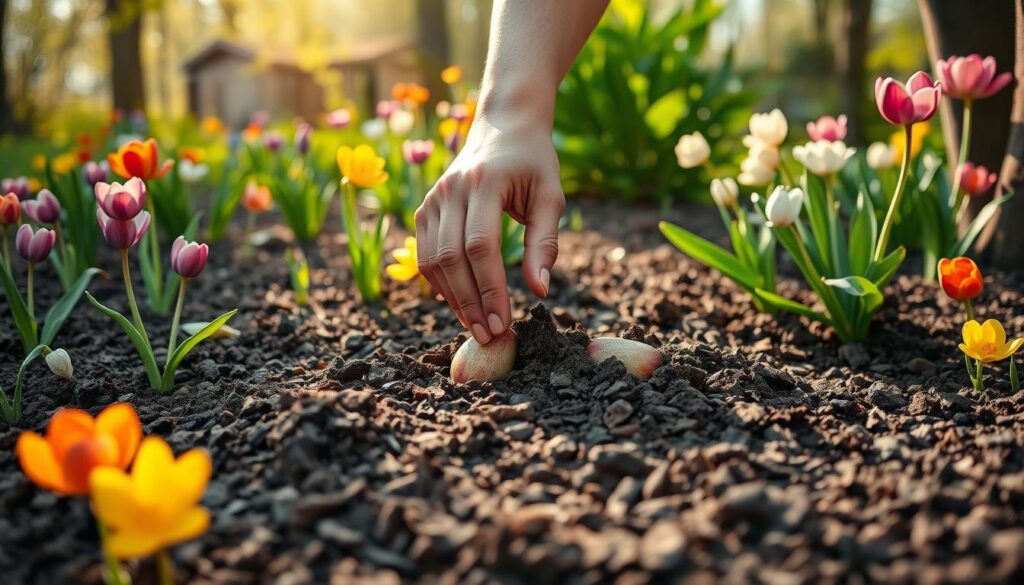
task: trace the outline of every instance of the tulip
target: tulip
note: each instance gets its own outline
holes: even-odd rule
[[[272,196],[268,187],[253,182],[249,182],[244,190],[241,203],[244,209],[251,213],[260,213],[269,210],[272,204]]]
[[[53,230],[41,228],[34,232],[30,225],[24,224],[18,230],[15,240],[15,246],[17,254],[31,264],[39,263],[47,258],[51,252],[56,241],[56,236]]]
[[[739,188],[736,181],[732,178],[718,179],[712,179],[710,190],[712,196],[715,202],[719,205],[736,211],[738,204]]]
[[[463,122],[469,118],[468,109],[464,104],[456,104],[452,105],[449,113],[451,118],[458,122]]]
[[[388,122],[391,132],[397,136],[405,136],[410,132],[415,124],[415,116],[411,111],[400,109],[392,114]]]
[[[337,153],[337,163],[344,179],[356,187],[369,188],[380,184],[388,180],[388,173],[384,171],[385,160],[377,155],[373,148],[364,144],[354,148],[347,146],[340,147]]]
[[[466,340],[459,348],[453,358],[451,365],[451,376],[453,381],[457,383],[466,383],[473,380],[484,381],[492,381],[505,376],[511,371],[514,365],[517,353],[517,337],[515,333],[509,330],[504,333],[491,339],[487,345],[481,345],[473,336]]]
[[[377,103],[375,111],[378,118],[385,120],[389,120],[392,115],[401,108],[400,102],[396,100],[382,100]]]
[[[841,115],[837,118],[828,115],[820,117],[816,122],[808,122],[807,127],[807,131],[809,136],[812,141],[840,141],[844,140],[847,134],[847,116]]]
[[[624,364],[628,373],[642,380],[648,380],[662,364],[663,359],[660,351],[644,343],[626,339],[610,337],[604,337],[593,340],[587,347],[587,352],[594,361],[599,364],[610,358],[615,358]]]
[[[940,59],[936,65],[939,80],[945,93],[951,97],[966,101],[986,98],[996,93],[1008,85],[1012,79],[1012,73],[1006,72],[996,75],[996,61],[993,56],[988,56],[983,59],[977,54],[971,54],[966,57],[952,56],[946,59]]]
[[[278,132],[268,132],[263,138],[264,147],[273,152],[279,151],[283,144],[285,138]]]
[[[65,349],[57,349],[46,354],[44,359],[51,372],[59,377],[69,380],[73,380],[73,365],[69,355]]]
[[[935,114],[942,91],[942,84],[933,81],[927,73],[919,70],[904,84],[892,78],[877,78],[875,86],[875,97],[877,108],[884,119],[892,124],[906,126],[928,120]]]
[[[890,168],[894,165],[898,157],[894,149],[888,144],[884,142],[874,142],[868,148],[866,152],[866,158],[868,166],[876,170],[882,170]]]
[[[95,419],[83,410],[65,408],[58,410],[47,425],[45,436],[26,431],[21,433],[16,443],[16,454],[22,469],[28,478],[38,486],[62,495],[79,495],[88,493],[90,476],[101,468],[124,469],[133,461],[142,436],[142,427],[133,407],[126,403],[117,403],[105,408]]]
[[[387,130],[388,125],[385,119],[377,117],[364,121],[360,127],[360,131],[367,139],[374,140],[378,140],[383,137]]]
[[[199,275],[205,267],[208,255],[208,245],[195,242],[188,242],[183,236],[179,236],[173,243],[171,253],[171,268],[183,278],[193,278]]]
[[[776,148],[757,143],[749,152],[747,157],[741,163],[741,172],[738,177],[739,183],[750,186],[763,186],[771,182],[775,177],[777,167],[780,161],[780,155]]]
[[[20,221],[22,205],[17,194],[11,192],[0,197],[0,226],[6,227],[11,225],[15,225]]]
[[[122,250],[126,250],[138,244],[149,227],[151,219],[150,214],[146,211],[141,211],[131,219],[123,220],[109,217],[102,208],[97,210],[97,220],[104,238],[111,245]]]
[[[838,172],[855,153],[855,149],[847,147],[845,143],[840,140],[835,141],[820,140],[794,147],[793,156],[814,174],[826,177]]]
[[[695,132],[691,134],[681,136],[675,148],[678,163],[680,167],[688,169],[697,167],[704,164],[709,159],[711,151],[708,142],[700,132]]]
[[[296,131],[295,140],[297,150],[301,156],[305,156],[309,151],[311,146],[312,126],[306,123],[298,124]]]
[[[800,216],[803,200],[803,191],[799,188],[788,189],[782,186],[777,186],[768,199],[766,206],[766,214],[773,227],[784,228],[794,224]]]
[[[446,100],[440,100],[435,107],[435,112],[437,116],[441,119],[448,118],[451,113],[452,106],[450,102]]]
[[[83,176],[87,184],[92,187],[101,182],[107,182],[109,178],[110,168],[107,161],[96,162],[90,161],[85,163],[83,170]]]
[[[183,158],[179,163],[178,168],[178,174],[182,181],[188,184],[195,184],[200,182],[208,175],[209,169],[207,165],[203,163],[196,163],[187,158]]]
[[[453,65],[442,70],[440,75],[443,82],[449,85],[453,85],[461,81],[463,73],[461,67]]]
[[[176,459],[171,449],[163,439],[151,436],[142,441],[130,474],[118,468],[104,467],[96,469],[89,479],[92,508],[99,522],[109,530],[104,546],[107,554],[120,559],[142,557],[159,551],[168,546],[196,538],[207,530],[210,522],[209,512],[198,504],[213,472],[210,456],[201,450],[193,449]]]
[[[161,178],[169,172],[175,161],[170,160],[159,163],[159,149],[155,140],[149,139],[144,142],[133,140],[120,147],[117,152],[108,155],[108,160],[110,167],[115,174],[126,179],[137,178],[143,180],[149,180]]]
[[[401,102],[411,102],[418,105],[422,105],[428,101],[430,94],[429,89],[420,85],[413,83],[398,83],[393,86],[392,95],[395,100]]]
[[[973,320],[973,313],[972,300],[981,294],[983,286],[983,278],[981,273],[974,261],[966,257],[957,257],[952,259],[946,258],[941,259],[938,264],[939,280],[943,290],[947,296],[964,304],[968,320]]]
[[[351,113],[346,109],[342,108],[328,113],[325,116],[325,122],[327,126],[333,129],[345,129],[351,124]]]
[[[0,192],[7,194],[13,193],[21,200],[26,198],[30,195],[29,180],[25,177],[19,177],[17,178],[7,178],[0,182]]]
[[[403,156],[408,163],[416,165],[421,165],[428,159],[433,152],[435,143],[431,140],[406,140],[403,144]]]
[[[97,183],[94,189],[98,207],[105,215],[117,220],[129,220],[135,218],[145,207],[146,193],[147,193],[145,184],[140,178],[134,177],[122,184],[116,183],[109,184],[104,182]]]
[[[778,148],[784,141],[788,133],[788,122],[780,109],[776,108],[768,113],[752,114],[749,123],[750,135],[744,138],[744,144],[749,148],[761,145]]]
[[[960,187],[963,191],[972,196],[978,196],[987,192],[995,183],[997,179],[997,174],[989,171],[982,165],[975,166],[970,162],[963,163],[960,175]]]

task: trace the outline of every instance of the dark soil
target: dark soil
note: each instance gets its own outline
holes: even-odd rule
[[[204,501],[215,517],[208,535],[174,549],[180,580],[192,583],[635,583],[689,581],[792,583],[864,582],[989,583],[1024,581],[1024,391],[1010,396],[1005,368],[992,370],[985,395],[969,390],[957,344],[962,317],[957,306],[917,277],[898,277],[866,345],[840,345],[826,331],[797,317],[757,315],[743,292],[664,243],[656,228],[660,212],[582,201],[589,230],[564,234],[550,298],[536,305],[517,270],[510,271],[521,348],[514,372],[493,384],[454,385],[447,377],[451,356],[462,338],[459,323],[439,301],[417,299],[415,287],[390,283],[386,306],[363,307],[344,269],[343,235],[324,235],[319,242],[325,265],[316,271],[312,308],[299,310],[288,290],[282,242],[274,239],[247,262],[232,256],[229,243],[214,246],[210,267],[190,291],[186,320],[201,320],[238,306],[239,339],[204,343],[181,367],[178,390],[167,396],[152,394],[129,341],[104,318],[84,304],[58,337],[75,362],[76,381],[64,382],[36,363],[29,373],[26,412],[19,428],[0,427],[0,580],[4,583],[97,583],[100,575],[97,535],[85,500],[58,498],[33,486],[19,470],[12,451],[20,429],[42,429],[56,407],[77,406],[95,412],[117,399],[134,403],[149,433],[165,436],[179,453],[195,446],[210,450],[216,467]],[[648,382],[633,379],[614,359],[595,366],[584,351],[589,338],[609,334],[641,339],[661,349],[666,361]],[[977,308],[978,316],[1000,318],[1010,333],[1024,333],[1024,273],[990,274]],[[0,330],[0,384],[12,387],[20,352],[15,331]],[[712,236],[721,236],[713,210],[687,208],[667,215]],[[124,309],[117,272],[92,287],[99,300]],[[153,565],[147,560],[128,565],[138,583],[152,583]],[[795,280],[783,280],[781,293],[809,299]],[[150,318],[150,335],[164,340],[168,326]],[[57,292],[47,286],[39,295],[45,307]]]

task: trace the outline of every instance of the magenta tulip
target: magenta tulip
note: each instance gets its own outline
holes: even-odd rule
[[[146,188],[144,182],[140,179],[135,177],[130,179],[123,184],[100,182],[95,185],[95,195],[99,208],[107,217],[117,220],[130,220],[138,216],[145,206]]]
[[[300,155],[305,156],[309,151],[311,146],[312,126],[306,123],[301,123],[297,128],[295,138],[296,147]]]
[[[431,140],[406,140],[403,144],[403,156],[408,163],[418,165],[423,164],[430,156],[433,152],[435,143]]]
[[[93,161],[88,161],[83,167],[83,176],[87,184],[94,188],[97,183],[108,181],[110,171],[108,161],[102,161],[98,163]]]
[[[963,191],[972,196],[977,196],[986,193],[995,183],[997,179],[996,173],[990,171],[985,167],[980,165],[976,166],[970,162],[965,162],[962,168],[960,178],[960,186]]]
[[[941,83],[933,82],[927,73],[919,70],[904,84],[892,78],[877,78],[875,86],[875,98],[878,109],[884,119],[892,124],[905,126],[928,120],[935,114],[942,91]]]
[[[183,236],[179,236],[173,243],[171,253],[171,268],[183,278],[193,278],[199,275],[205,267],[208,255],[208,245],[195,242],[188,242]]]
[[[22,203],[23,210],[28,217],[37,224],[56,224],[59,220],[61,211],[61,207],[59,202],[52,192],[47,189],[42,189],[35,200],[27,200]]]
[[[149,227],[151,219],[148,211],[141,211],[131,219],[123,220],[112,218],[105,213],[103,209],[97,209],[97,219],[103,235],[107,242],[120,249],[125,250],[134,246],[139,242]]]
[[[273,152],[277,152],[282,146],[284,142],[284,138],[279,132],[269,132],[264,137],[263,141],[266,148]]]
[[[49,229],[41,228],[35,231],[28,224],[24,224],[19,229],[16,236],[15,243],[16,251],[23,259],[30,263],[38,263],[44,260],[48,257],[54,246],[56,239],[55,231]]]
[[[808,122],[807,129],[811,141],[827,141],[832,142],[844,140],[847,134],[847,117],[841,114],[838,118],[826,115],[821,117],[815,122]]]
[[[986,98],[996,93],[1008,85],[1012,79],[1012,73],[1006,72],[996,75],[996,62],[993,56],[982,58],[977,54],[972,54],[965,57],[957,56],[951,56],[937,62],[937,72],[944,93],[954,98],[964,100],[973,100]]]

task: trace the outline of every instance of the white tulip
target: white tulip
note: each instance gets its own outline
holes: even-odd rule
[[[391,114],[389,121],[389,125],[392,133],[398,136],[405,136],[411,131],[415,123],[415,117],[413,113],[407,110],[400,109]]]
[[[854,154],[856,149],[848,147],[841,141],[834,141],[821,140],[794,147],[793,156],[811,172],[820,176],[829,176],[839,171]]]
[[[697,167],[705,163],[709,158],[711,151],[710,146],[704,136],[699,132],[695,132],[691,134],[681,136],[675,148],[678,163],[680,167],[689,169]]]
[[[60,377],[70,380],[73,378],[73,366],[68,353],[63,349],[58,349],[50,352],[45,355],[45,361],[52,373]]]
[[[866,152],[866,160],[869,167],[876,170],[881,170],[890,168],[894,166],[896,154],[894,150],[888,143],[882,142],[874,142],[868,148]]]
[[[774,179],[777,166],[780,160],[779,151],[774,148],[759,144],[752,148],[745,159],[741,163],[741,172],[738,177],[739,183],[750,186],[761,186],[766,185]]]
[[[800,216],[803,200],[803,191],[799,188],[788,189],[778,185],[769,197],[765,212],[773,227],[783,228],[793,224]]]
[[[206,164],[200,163],[195,163],[188,159],[184,158],[178,162],[178,172],[181,180],[187,184],[194,184],[203,180],[207,175],[209,170]]]
[[[451,110],[451,103],[445,100],[440,100],[437,104],[435,108],[435,112],[440,119],[448,118],[450,114]]]
[[[710,191],[713,198],[718,204],[731,209],[735,209],[738,203],[739,188],[735,180],[730,177],[723,179],[715,179],[711,181]]]
[[[387,121],[379,117],[366,120],[360,126],[361,133],[368,139],[373,140],[377,140],[383,137],[387,130]]]
[[[769,146],[777,147],[781,145],[785,139],[788,133],[788,123],[784,115],[780,109],[776,108],[767,114],[756,114],[752,115],[749,122],[750,136],[753,140],[749,141],[745,138],[744,143],[751,147],[751,142],[755,140]]]

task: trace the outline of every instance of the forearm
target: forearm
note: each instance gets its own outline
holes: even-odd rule
[[[480,110],[482,114],[512,110],[518,115],[533,118],[536,122],[551,123],[557,87],[596,25],[608,4],[608,0],[497,0],[494,5],[487,62],[482,83]]]

